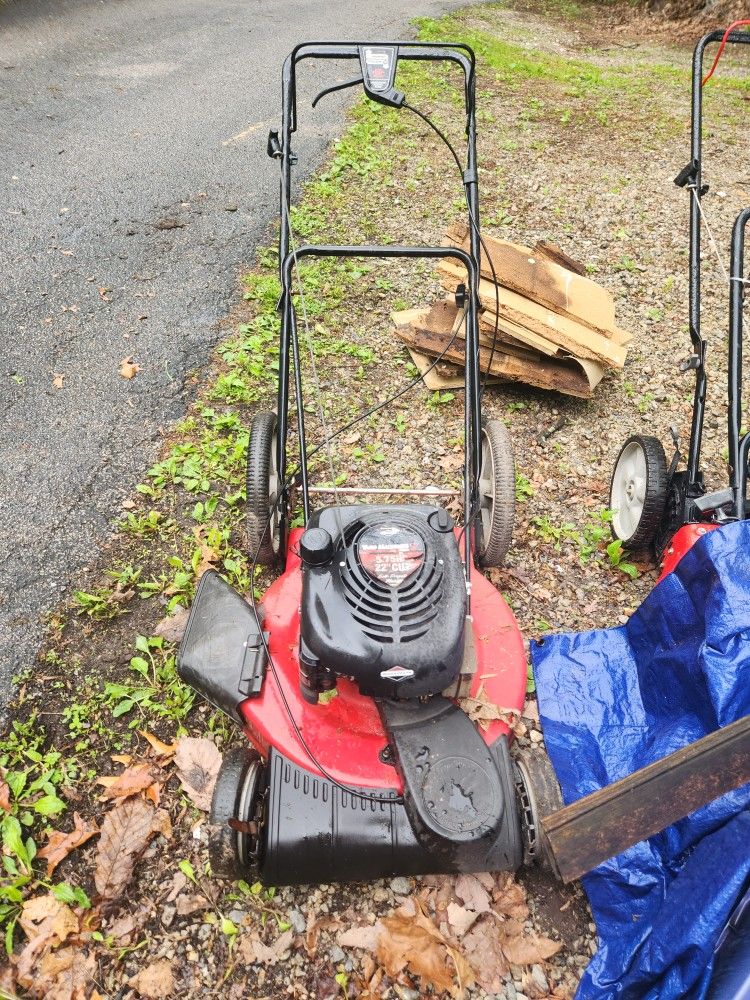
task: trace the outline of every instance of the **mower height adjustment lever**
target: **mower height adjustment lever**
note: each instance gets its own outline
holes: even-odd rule
[[[693,159],[681,170],[674,180],[675,185],[682,188],[695,185],[699,173],[700,165],[698,159]],[[711,188],[706,184],[701,186],[698,192],[700,197],[703,197]]]

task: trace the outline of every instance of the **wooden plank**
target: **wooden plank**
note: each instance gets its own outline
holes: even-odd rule
[[[739,720],[596,792],[581,799],[543,819],[543,826],[563,880],[569,882],[637,843],[660,832],[676,821],[721,796],[750,782],[750,715]]]
[[[464,389],[464,377],[463,372],[458,365],[440,362],[436,367],[430,368],[434,359],[409,347],[408,350],[413,362],[422,376],[425,387],[433,391],[437,390]],[[488,379],[488,384],[498,384],[504,381],[496,376],[490,375]]]
[[[608,290],[596,282],[554,262],[547,256],[540,256],[529,248],[483,234],[484,245],[481,256],[481,275],[493,282],[492,266],[499,284],[596,330],[606,337],[615,327],[615,314],[614,299]],[[468,224],[458,223],[446,232],[446,243],[469,250],[470,245]]]
[[[591,398],[592,392],[586,373],[573,359],[564,361],[555,359],[541,358],[534,360],[508,355],[498,346],[490,363],[491,348],[480,346],[480,368],[507,381],[520,382],[541,388],[555,390],[581,398]],[[466,342],[457,336],[450,347],[451,333],[437,333],[408,326],[396,328],[397,335],[411,348],[434,357],[445,351],[444,358],[464,366],[466,353]]]
[[[507,288],[499,288],[489,281],[481,280],[479,284],[479,295],[481,304],[488,313],[494,314],[499,301],[500,315],[556,343],[574,356],[598,361],[611,368],[622,368],[627,354],[625,347],[582,324],[549,309]],[[450,291],[455,287],[456,280],[465,280],[464,268],[444,260],[437,268],[444,277],[443,286]]]
[[[535,245],[534,250],[534,254],[548,259],[552,262],[577,274],[583,276],[587,275],[585,265],[566,254],[560,247],[546,240],[539,240]]]

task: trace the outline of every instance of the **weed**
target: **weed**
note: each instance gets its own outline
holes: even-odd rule
[[[515,494],[517,502],[524,502],[528,499],[533,496],[533,488],[529,480],[522,474],[516,471],[515,482]]]

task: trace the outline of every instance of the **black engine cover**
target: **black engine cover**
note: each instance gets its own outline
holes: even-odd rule
[[[307,529],[324,529],[333,540],[330,546],[321,531],[310,532],[310,548],[304,544],[308,531],[302,537],[300,548],[303,560],[300,661],[312,677],[322,669],[353,678],[364,695],[382,698],[411,698],[438,693],[454,683],[459,673],[463,654],[466,596],[465,576],[452,523],[447,513],[438,507],[397,505],[385,506],[349,505],[318,510],[311,518]]]

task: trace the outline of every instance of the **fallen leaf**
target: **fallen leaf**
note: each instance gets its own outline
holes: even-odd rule
[[[66,375],[62,373],[53,373],[52,385],[56,389],[62,389],[64,385],[64,381],[66,377]]]
[[[149,787],[155,779],[148,764],[140,763],[127,768],[112,782],[106,778],[97,778],[97,783],[104,785],[105,789],[102,799],[107,799],[125,798],[135,795]]]
[[[99,833],[97,825],[90,825],[74,811],[74,829],[66,834],[60,831],[53,831],[49,833],[47,842],[38,852],[38,857],[47,861],[47,877],[51,876],[57,866],[74,850]]]
[[[167,744],[154,735],[144,730],[138,730],[138,732],[149,744],[155,752],[157,757],[170,757],[175,754],[177,747],[177,742]]]
[[[199,894],[178,895],[176,902],[176,911],[179,916],[187,916],[199,910],[207,909],[210,905],[207,899],[203,896]]]
[[[508,961],[515,965],[531,965],[543,962],[557,953],[562,947],[562,943],[548,938],[532,934],[525,936],[519,936],[511,938],[504,938],[502,944],[503,951]]]
[[[349,947],[362,949],[368,951],[375,951],[382,931],[382,926],[379,922],[373,925],[366,925],[359,927],[353,927],[341,933],[338,937],[338,943],[341,948]]]
[[[129,754],[111,754],[110,758],[113,762],[117,762],[122,764],[126,766],[130,765],[132,761],[132,756]]]
[[[457,878],[454,890],[457,897],[462,900],[467,909],[480,913],[488,912],[491,907],[491,900],[489,894],[476,877],[472,875],[462,874]]]
[[[43,956],[33,975],[33,982],[21,984],[33,987],[33,997],[43,997],[47,1000],[84,1000],[87,991],[84,989],[90,984],[96,972],[96,962],[93,954],[81,951],[79,947],[69,947],[49,952]]]
[[[137,929],[136,921],[134,915],[129,913],[125,913],[108,925],[106,929],[106,937],[112,937],[115,944],[122,947],[132,943]]]
[[[164,641],[177,643],[182,639],[190,612],[188,608],[180,608],[172,614],[163,619],[157,624],[153,630],[153,635],[160,636],[166,640]]]
[[[509,972],[509,965],[503,950],[501,936],[498,930],[498,922],[489,915],[482,915],[462,940],[463,954],[470,964],[479,984],[488,994],[503,993],[504,976]]]
[[[525,920],[529,912],[526,900],[526,892],[523,886],[509,873],[501,873],[498,877],[498,883],[493,892],[493,909],[517,920]]]
[[[108,303],[111,302],[111,299],[107,297],[107,293],[113,290],[103,286],[98,286],[98,292],[102,300]]]
[[[79,923],[74,913],[66,904],[59,901],[51,893],[48,893],[28,898],[23,905],[19,919],[19,923],[30,941],[37,936],[45,937],[50,936],[56,938],[58,943],[62,943],[69,935],[77,932],[79,928]]]
[[[460,706],[473,722],[477,723],[481,729],[486,730],[493,721],[500,721],[506,724],[518,737],[525,734],[526,728],[520,721],[520,712],[511,708],[505,708],[497,705],[490,700],[485,691],[483,682],[475,695],[459,699]]]
[[[381,919],[382,931],[377,944],[377,958],[391,978],[396,979],[406,968],[412,974],[419,977],[423,989],[431,988],[437,992],[453,992],[455,976],[447,961],[455,954],[433,922],[422,910],[417,900],[413,900],[414,907],[403,906],[390,915]]]
[[[132,356],[128,356],[121,361],[119,371],[121,377],[127,380],[133,379],[140,370],[140,366],[132,362]]]
[[[157,809],[152,824],[152,833],[156,834],[160,834],[167,839],[171,839],[173,830],[171,820],[168,812],[164,809]]]
[[[220,751],[213,742],[205,738],[184,737],[179,740],[175,754],[175,763],[182,786],[192,801],[200,810],[209,811],[214,787],[222,759]]]
[[[160,959],[147,966],[136,975],[130,979],[128,985],[137,990],[141,995],[149,1000],[157,1000],[168,997],[173,993],[175,988],[173,971],[171,962],[166,959]]]
[[[475,911],[469,910],[452,902],[448,904],[446,912],[449,924],[452,931],[456,937],[461,938],[465,935],[478,918],[479,913]]]
[[[243,935],[240,940],[239,951],[241,957],[248,964],[260,963],[269,965],[275,964],[291,945],[294,938],[294,932],[291,928],[283,932],[270,947],[262,942],[256,932]]]
[[[144,849],[153,831],[154,808],[140,797],[126,798],[108,812],[102,824],[97,852],[94,877],[97,890],[105,900],[113,900],[119,897],[129,882],[135,862]]]
[[[205,539],[204,530],[201,526],[196,526],[193,530],[194,536],[200,548],[200,560],[195,570],[195,578],[199,580],[203,573],[214,567],[222,558],[221,553],[212,547]]]

